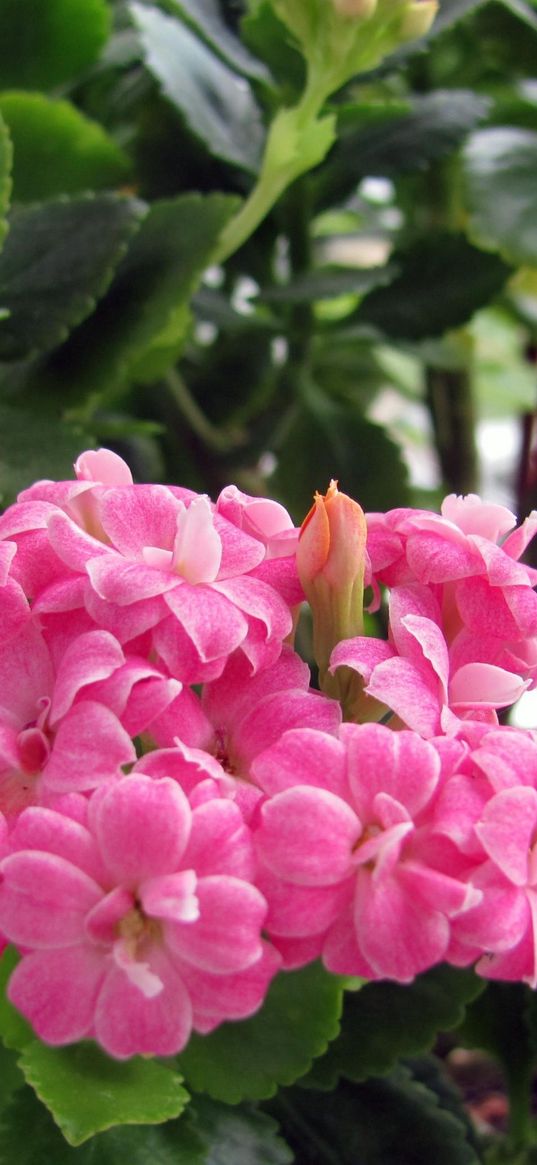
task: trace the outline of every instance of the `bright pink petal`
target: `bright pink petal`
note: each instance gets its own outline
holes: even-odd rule
[[[237,973],[252,965],[261,955],[260,931],[265,919],[267,909],[265,899],[255,887],[240,879],[225,875],[216,875],[199,879],[196,892],[199,903],[199,918],[196,922],[168,923],[166,927],[166,941],[174,955],[200,969],[219,974]]]
[[[272,796],[296,785],[309,785],[329,791],[344,799],[347,791],[345,750],[341,742],[323,732],[307,728],[290,730],[266,752],[256,758],[252,766],[251,773],[257,784]]]
[[[86,946],[75,946],[64,949],[34,952],[24,957],[11,976],[8,987],[8,999],[30,1022],[39,1038],[48,1044],[61,1045],[78,1041],[88,1035],[91,1028],[95,1005],[104,974],[105,966],[102,954]]]
[[[52,724],[66,714],[81,688],[87,685],[105,679],[124,663],[124,656],[120,645],[108,632],[96,630],[79,636],[66,650],[57,673],[49,719]]]
[[[127,886],[137,886],[142,880],[171,872],[177,869],[189,835],[191,823],[191,811],[185,795],[174,781],[166,779],[155,781],[148,777],[132,775],[110,787],[100,801],[96,809],[95,828],[104,861],[112,876]]]
[[[147,566],[140,562],[132,562],[110,553],[104,557],[92,559],[87,565],[87,572],[93,588],[100,598],[123,607],[162,595],[176,587],[179,580],[172,572]]]
[[[218,574],[222,556],[222,541],[215,527],[210,503],[207,497],[201,496],[192,500],[188,508],[181,506],[177,518],[177,533],[175,539],[173,553],[173,570],[191,584],[214,582]]]
[[[402,982],[409,982],[420,972],[440,961],[446,952],[450,935],[448,919],[438,911],[424,909],[423,904],[409,893],[395,876],[375,882],[367,870],[362,870],[359,876],[359,887],[355,907],[355,923],[358,940],[365,957],[379,975]]]
[[[4,859],[1,866],[3,878],[0,888],[0,931],[16,944],[28,947],[54,948],[80,942],[84,916],[102,896],[102,891],[92,878],[63,858],[49,853],[34,851],[21,851]]]
[[[374,811],[374,802],[378,794],[388,794],[402,804],[413,817],[428,804],[437,786],[440,773],[440,760],[434,747],[413,732],[405,731],[394,732],[384,726],[375,724],[343,725],[341,736],[347,748],[348,758],[348,777],[357,814],[364,821],[369,821]]]
[[[305,886],[332,885],[349,876],[353,869],[353,849],[360,836],[362,827],[355,813],[342,799],[323,789],[301,786],[281,792],[264,804],[261,811],[262,824],[256,838],[263,860],[270,869],[282,879]]]
[[[453,708],[500,708],[513,704],[527,687],[529,681],[525,681],[519,676],[490,664],[474,662],[463,665],[452,677],[450,684],[450,703]]]
[[[511,882],[519,887],[528,883],[528,856],[532,846],[537,824],[537,790],[526,786],[503,790],[495,795],[486,806],[481,820],[476,827],[476,833],[488,855]]]
[[[92,789],[122,775],[122,766],[134,762],[136,758],[135,746],[115,715],[103,705],[89,700],[82,700],[71,708],[58,727],[51,756],[44,772],[45,785],[48,790],[56,792],[83,791]]]
[[[98,1041],[110,1055],[118,1059],[125,1059],[137,1054],[167,1056],[174,1055],[184,1047],[190,1035],[192,1023],[192,1010],[188,993],[181,979],[165,952],[152,949],[150,959],[151,972],[157,976],[163,987],[158,993],[149,998],[131,981],[123,970],[115,965],[109,970],[99,995],[95,1013],[95,1034]]]
[[[167,605],[181,624],[194,645],[202,661],[207,662],[227,656],[241,644],[247,633],[248,627],[243,615],[225,598],[213,588],[202,584],[195,586],[185,583],[166,595]]]
[[[213,799],[193,810],[192,827],[188,844],[183,857],[183,865],[187,868],[193,867],[200,877],[224,874],[248,880],[253,879],[254,864],[251,835],[243,820],[239,809],[230,801],[222,799]]]
[[[338,666],[349,666],[363,676],[365,683],[369,682],[376,667],[384,661],[392,659],[395,654],[394,648],[386,641],[360,636],[352,639],[342,640],[333,650],[330,661],[330,670],[332,674]]]
[[[112,488],[107,490],[101,501],[100,514],[103,527],[115,549],[128,558],[140,558],[144,547],[149,546],[172,550],[176,531],[177,516],[181,506],[167,488],[161,485],[137,485],[130,488]]]
[[[182,964],[181,973],[190,995],[194,1014],[193,1023],[194,1029],[201,1032],[208,1032],[224,1020],[241,1019],[250,1016],[261,1007],[271,981],[281,966],[280,956],[272,946],[263,941],[261,955],[253,965],[236,974],[224,975],[216,975]]]

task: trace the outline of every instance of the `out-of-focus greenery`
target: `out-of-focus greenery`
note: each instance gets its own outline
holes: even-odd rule
[[[332,30],[329,0],[250,0],[46,0],[0,0],[0,234],[4,239],[0,262],[0,494],[4,504],[34,477],[67,475],[72,457],[85,445],[106,444],[126,455],[140,479],[177,481],[212,494],[232,479],[246,490],[279,496],[299,521],[315,488],[323,489],[332,475],[371,510],[428,498],[407,472],[427,444],[427,411],[442,487],[464,491],[480,485],[475,446],[475,419],[534,411],[536,380],[531,360],[537,327],[537,9],[525,1],[444,0],[428,35],[397,48],[386,33],[376,60],[349,18],[345,64],[326,85],[307,134],[293,138],[308,67],[318,80],[322,68],[311,45],[311,10],[324,25],[328,71]],[[286,176],[239,236],[240,208],[264,175],[278,122],[280,153],[287,119]]]

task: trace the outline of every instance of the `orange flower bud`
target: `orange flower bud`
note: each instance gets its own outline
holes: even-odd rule
[[[314,650],[321,687],[331,695],[338,695],[336,679],[328,673],[330,655],[335,645],[343,639],[361,634],[363,626],[363,588],[366,535],[366,525],[364,513],[358,503],[338,490],[337,482],[332,481],[325,496],[315,493],[314,504],[303,522],[297,549],[297,567],[300,580],[312,611],[313,621]]]

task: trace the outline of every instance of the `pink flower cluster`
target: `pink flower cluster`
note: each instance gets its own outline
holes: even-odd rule
[[[310,689],[309,670],[290,645],[302,593],[295,564],[297,533],[283,507],[228,486],[215,503],[184,488],[134,484],[125,463],[102,449],[79,457],[74,482],[37,482],[0,519],[0,934],[22,955],[8,986],[9,997],[48,1044],[63,1044],[92,1037],[113,1057],[180,1052],[193,1031],[208,1032],[224,1021],[244,1018],[260,1008],[274,974],[320,957],[332,972],[406,982],[440,960],[475,965],[484,976],[537,982],[537,734],[500,726],[496,710],[512,702],[537,674],[537,602],[534,573],[517,560],[537,526],[534,516],[512,533],[513,515],[476,498],[447,498],[441,516],[410,510],[368,517],[366,578],[376,601],[389,592],[389,640],[356,636],[333,646],[331,672],[345,666],[361,691],[362,723],[343,723],[339,701]],[[339,504],[332,486],[331,511]]]

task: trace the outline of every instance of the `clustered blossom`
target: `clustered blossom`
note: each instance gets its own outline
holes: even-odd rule
[[[92,1037],[113,1057],[175,1054],[191,1035],[250,1015],[261,1006],[274,975],[320,958],[331,973],[405,982],[441,960],[475,968],[483,976],[537,984],[537,734],[500,725],[497,713],[537,680],[537,574],[519,560],[537,527],[535,514],[518,527],[511,512],[473,497],[445,499],[441,515],[407,509],[366,516],[332,484],[306,521],[297,557],[298,534],[283,506],[227,486],[216,501],[176,486],[136,485],[125,462],[108,450],[82,453],[72,482],[41,481],[24,491],[0,519],[0,943],[13,943],[21,956],[7,994],[43,1040],[56,1046]],[[304,590],[312,604],[324,693],[311,690],[309,670],[291,644]],[[362,582],[374,610],[386,600],[388,639],[362,636]]]

